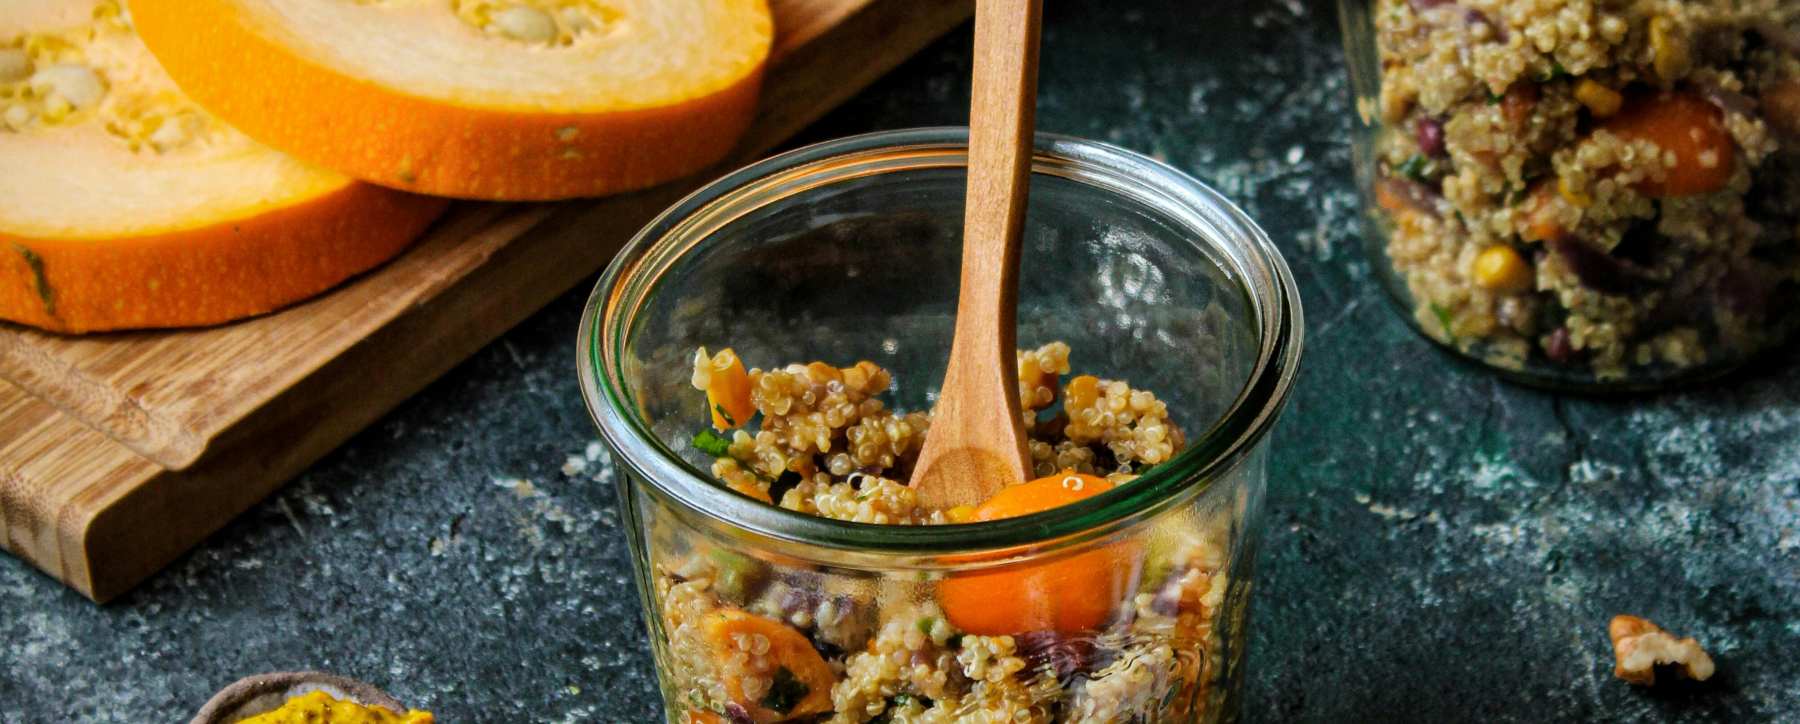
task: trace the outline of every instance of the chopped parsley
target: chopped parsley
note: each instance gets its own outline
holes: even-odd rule
[[[713,411],[725,422],[728,427],[735,427],[739,424],[732,415],[720,404],[713,404]]]
[[[932,708],[933,700],[927,697],[903,693],[898,693],[888,699],[888,707],[883,713],[883,717],[890,717],[890,722],[894,710],[915,706],[924,709]]]
[[[925,616],[916,620],[915,626],[919,632],[929,637],[936,623],[937,619],[931,616]]]
[[[810,687],[801,681],[786,667],[782,666],[776,670],[768,692],[760,702],[763,707],[783,715],[793,710],[810,692]]]
[[[1397,171],[1409,178],[1421,182],[1427,182],[1429,177],[1436,169],[1435,165],[1421,154],[1415,154],[1398,166]]]
[[[692,442],[696,448],[715,457],[727,457],[731,442],[726,438],[711,429],[703,429],[693,437]]]
[[[1449,310],[1434,302],[1429,304],[1429,308],[1440,324],[1446,335],[1454,342],[1456,337],[1452,329],[1452,316]]]

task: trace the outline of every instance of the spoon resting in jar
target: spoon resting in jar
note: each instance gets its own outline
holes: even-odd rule
[[[926,440],[910,481],[920,504],[937,509],[979,504],[1008,484],[1024,481],[1030,468],[1016,378],[1016,308],[1020,241],[1032,154],[1041,0],[978,0],[976,15],[966,203],[959,297],[951,351]]]

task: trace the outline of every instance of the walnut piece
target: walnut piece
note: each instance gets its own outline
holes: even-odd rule
[[[1678,639],[1649,620],[1632,615],[1616,615],[1609,624],[1609,635],[1613,643],[1616,660],[1615,673],[1617,677],[1633,684],[1648,686],[1655,685],[1656,669],[1659,665],[1680,666],[1673,671],[1697,681],[1703,681],[1711,677],[1715,669],[1714,662],[1693,637]]]

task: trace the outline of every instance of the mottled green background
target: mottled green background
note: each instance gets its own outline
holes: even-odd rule
[[[1217,186],[1261,221],[1292,262],[1306,301],[1308,355],[1298,391],[1275,438],[1267,536],[1254,601],[1246,715],[1264,721],[1800,720],[1800,372],[1792,349],[1716,386],[1637,399],[1568,399],[1508,385],[1442,354],[1409,330],[1367,278],[1348,175],[1348,102],[1333,9],[1326,2],[1052,2],[1047,12],[1040,127],[1149,152]],[[0,558],[0,721],[182,721],[218,687],[246,672],[307,666],[374,680],[448,721],[651,721],[658,706],[605,460],[587,458],[593,435],[572,376],[572,341],[585,288],[573,291],[460,367],[134,593],[100,609],[14,559]],[[970,37],[966,28],[947,37],[806,134],[808,141],[878,129],[964,122]],[[1721,666],[1710,684],[1646,692],[1611,678],[1605,621],[1629,610],[1704,641]]]

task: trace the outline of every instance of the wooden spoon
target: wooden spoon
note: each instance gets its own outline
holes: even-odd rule
[[[981,503],[1007,484],[1023,481],[1030,467],[1021,418],[1016,375],[1016,302],[1020,236],[1026,202],[1034,120],[1041,0],[978,0],[976,14],[968,180],[959,300],[951,352],[926,441],[910,482],[921,505],[939,509]]]

